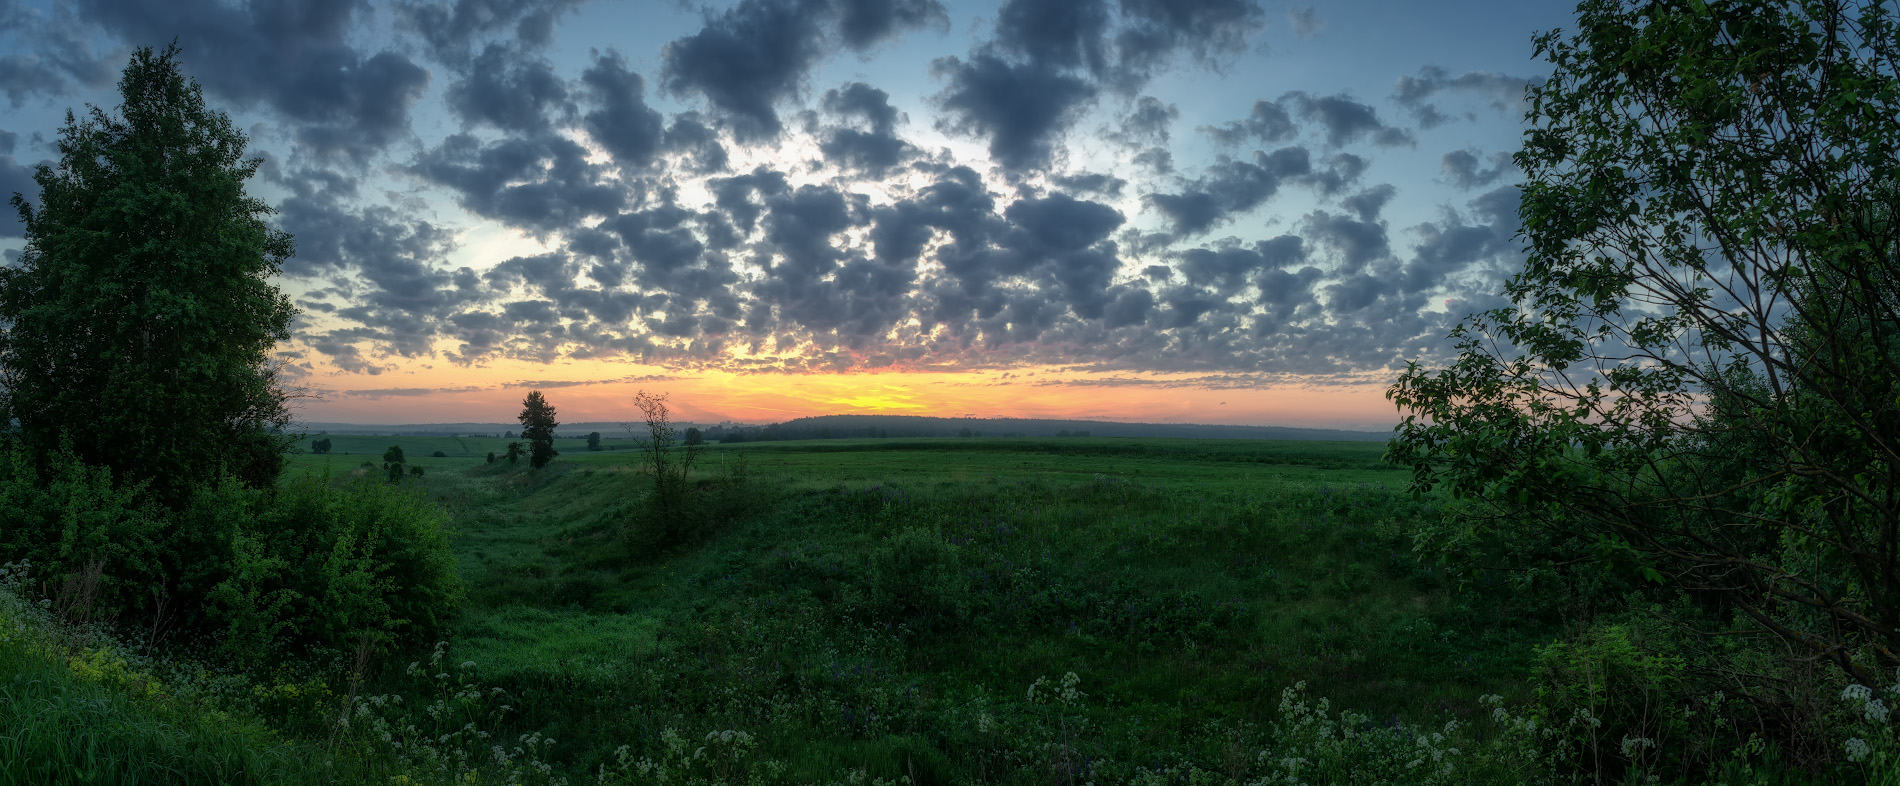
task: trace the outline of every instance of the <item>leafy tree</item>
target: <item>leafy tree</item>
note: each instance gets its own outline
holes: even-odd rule
[[[42,195],[36,209],[16,193],[11,200],[25,225],[25,244],[16,266],[0,268],[0,400],[0,419],[15,422],[14,436],[36,454],[51,454],[67,439],[82,460],[130,482],[148,482],[155,495],[173,506],[226,471],[259,489],[274,484],[291,444],[287,395],[269,358],[276,342],[286,338],[294,308],[270,279],[293,253],[292,238],[264,222],[273,210],[244,191],[262,159],[245,157],[246,138],[223,113],[207,109],[198,85],[181,74],[175,45],[160,53],[139,47],[118,83],[122,101],[115,114],[93,106],[81,119],[69,111],[58,138],[59,161],[34,171]]]
[[[400,464],[405,462],[404,451],[397,445],[391,445],[382,456],[383,463],[391,463]]]
[[[587,446],[589,451],[599,451],[602,449],[601,444],[601,433],[597,432],[590,432],[587,436]]]
[[[703,435],[700,429],[696,427],[690,427],[685,430],[683,444],[688,447],[698,446],[704,443]]]
[[[496,455],[493,451],[489,451],[486,457],[486,463],[491,464],[495,463],[497,459]]]
[[[332,447],[332,442],[328,437],[316,440],[311,443],[311,451],[315,454],[328,454]]]
[[[507,447],[506,452],[506,458],[511,465],[516,464],[524,454],[522,446],[520,442],[510,442]]]
[[[423,477],[425,473],[424,468],[419,465],[414,465],[409,468],[409,473],[412,477],[419,478]]]
[[[398,483],[402,480],[404,473],[404,464],[392,462],[384,465],[389,483]]]
[[[524,400],[524,408],[518,417],[523,426],[521,436],[529,442],[531,467],[538,469],[548,464],[559,453],[553,448],[554,430],[558,425],[555,409],[539,391],[531,391]]]
[[[1512,304],[1472,316],[1454,332],[1461,356],[1447,369],[1409,368],[1389,394],[1407,414],[1390,456],[1412,466],[1417,489],[1443,488],[1462,501],[1456,515],[1420,534],[1426,543],[1451,553],[1516,553],[1521,568],[1589,561],[1650,585],[1704,599],[1714,610],[1783,642],[1791,659],[1825,661],[1864,686],[1883,687],[1900,664],[1900,292],[1900,230],[1894,161],[1900,153],[1900,54],[1891,7],[1880,2],[1719,0],[1686,4],[1585,0],[1575,34],[1543,33],[1535,45],[1556,67],[1548,82],[1529,91],[1531,127],[1516,161],[1526,177],[1520,212],[1529,260],[1504,290]]]

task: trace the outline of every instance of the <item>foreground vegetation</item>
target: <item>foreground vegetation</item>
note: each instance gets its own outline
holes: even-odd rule
[[[1890,776],[1891,733],[1860,704],[1833,697],[1831,740],[1861,739],[1867,754],[1802,776],[1762,734],[1696,721],[1696,706],[1657,708],[1685,722],[1678,735],[1645,743],[1590,734],[1617,702],[1658,687],[1626,681],[1670,678],[1662,629],[1635,624],[1580,640],[1568,593],[1459,579],[1413,551],[1406,522],[1444,514],[1440,502],[1408,496],[1373,444],[947,439],[798,443],[703,455],[686,524],[660,533],[646,509],[652,484],[627,452],[567,456],[540,471],[468,458],[397,486],[335,472],[333,457],[295,456],[286,489],[325,479],[344,495],[366,483],[442,506],[450,516],[466,609],[438,644],[409,649],[313,648],[241,666],[192,647],[151,650],[61,620],[62,602],[15,578],[8,589],[1,652],[11,746],[0,769],[13,783],[94,772],[109,782],[170,781],[174,771],[217,782],[535,782],[984,783],[1571,782],[1582,758],[1644,762],[1645,745],[1667,745],[1691,770],[1631,772],[1681,783],[1881,782]]]

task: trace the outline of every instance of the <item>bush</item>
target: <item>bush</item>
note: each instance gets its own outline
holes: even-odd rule
[[[252,530],[234,532],[232,573],[213,593],[214,621],[221,626],[227,651],[244,657],[262,656],[269,647],[300,643],[333,647],[366,638],[376,643],[418,642],[441,631],[460,604],[461,588],[445,530],[446,514],[419,496],[373,483],[356,483],[342,489],[332,488],[319,477],[307,476],[290,482],[255,517]]]
[[[891,538],[888,545],[874,552],[871,571],[877,611],[886,617],[913,621],[912,629],[927,629],[967,618],[969,611],[969,592],[956,550],[935,533],[916,528],[906,528]]]
[[[154,644],[183,629],[212,634],[228,654],[247,660],[293,645],[340,647],[366,639],[382,645],[438,633],[457,608],[462,593],[444,528],[447,515],[423,498],[370,482],[334,490],[321,478],[304,476],[276,490],[250,489],[232,478],[195,490],[180,510],[170,511],[147,499],[143,485],[117,486],[109,470],[86,466],[70,453],[57,453],[38,465],[17,449],[0,457],[0,561],[28,560],[61,596],[61,611],[71,618],[108,620]]]

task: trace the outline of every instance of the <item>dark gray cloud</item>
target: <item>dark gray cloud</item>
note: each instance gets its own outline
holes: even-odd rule
[[[1381,147],[1415,146],[1416,141],[1409,131],[1402,128],[1387,125],[1380,120],[1375,109],[1344,94],[1317,96],[1295,91],[1280,100],[1293,104],[1302,119],[1318,122],[1325,130],[1328,144],[1335,148],[1363,140]]]
[[[27,7],[17,0],[0,0],[0,31],[10,32],[19,44],[32,46],[0,56],[0,93],[5,93],[12,107],[19,109],[31,96],[60,97],[80,88],[100,88],[110,84],[116,73],[109,59],[95,54],[70,6],[63,4],[53,5],[50,16],[40,9]]]
[[[562,115],[574,113],[564,80],[555,74],[551,63],[542,58],[525,54],[511,47],[489,44],[469,65],[465,72],[447,88],[445,99],[450,109],[468,125],[487,125],[505,131],[521,133],[543,132]]]
[[[1116,39],[1116,50],[1122,61],[1122,70],[1130,76],[1123,81],[1127,87],[1136,87],[1156,70],[1165,66],[1179,51],[1185,51],[1203,64],[1218,67],[1222,58],[1244,51],[1250,38],[1265,27],[1265,13],[1255,0],[1121,0],[1120,9],[1124,24]]]
[[[472,270],[446,271],[437,264],[453,246],[452,234],[432,224],[386,207],[351,208],[355,193],[352,181],[325,170],[301,170],[279,181],[293,193],[279,205],[278,226],[296,237],[298,254],[285,264],[285,274],[297,278],[321,278],[339,282],[334,294],[346,304],[327,311],[358,326],[303,336],[306,342],[345,369],[374,373],[383,366],[363,354],[359,345],[367,343],[376,356],[424,357],[433,354],[433,341],[456,309],[485,297]],[[318,298],[329,297],[322,291],[310,293]]]
[[[994,45],[1000,51],[1046,67],[1076,69],[1100,74],[1109,67],[1105,38],[1110,22],[1110,11],[1106,0],[1006,0],[998,12]]]
[[[1392,255],[1385,222],[1379,220],[1376,208],[1383,205],[1383,199],[1374,196],[1359,205],[1355,215],[1336,215],[1324,210],[1315,211],[1304,217],[1301,226],[1304,236],[1336,252],[1339,260],[1335,273],[1347,276],[1358,275],[1371,263],[1389,260]]]
[[[836,127],[825,130],[819,146],[827,159],[847,169],[880,177],[889,169],[904,160],[912,151],[912,147],[896,135],[895,129],[901,115],[889,102],[889,94],[862,82],[850,82],[840,89],[827,91],[821,102],[825,110],[862,127]]]
[[[1274,102],[1263,100],[1256,100],[1247,118],[1217,126],[1202,126],[1200,130],[1210,135],[1218,144],[1235,147],[1252,142],[1267,144],[1284,142],[1293,138],[1298,134],[1299,128],[1285,108]]]
[[[1256,152],[1251,162],[1223,157],[1218,163],[1208,168],[1209,175],[1192,183],[1181,193],[1156,193],[1148,196],[1149,204],[1168,219],[1174,231],[1184,236],[1200,234],[1256,207],[1277,193],[1283,181],[1308,175],[1313,171],[1308,151],[1300,147],[1288,147],[1269,153]]]
[[[1121,196],[1128,182],[1121,178],[1101,173],[1073,173],[1051,176],[1051,182],[1066,191],[1091,193],[1113,198]]]
[[[645,104],[644,81],[640,75],[629,70],[624,59],[616,51],[596,56],[592,65],[582,74],[581,82],[589,92],[595,107],[584,116],[584,126],[591,138],[611,153],[621,166],[637,169],[650,165],[666,141],[661,113]],[[717,141],[707,129],[699,128],[717,146]],[[721,147],[718,157],[723,167],[724,153]],[[694,140],[687,145],[702,144],[706,140]]]
[[[668,152],[680,154],[690,162],[688,169],[700,175],[725,171],[728,167],[728,154],[716,131],[700,119],[697,113],[687,112],[675,116],[667,129],[663,138],[665,148]]]
[[[1130,146],[1164,145],[1170,141],[1170,125],[1181,114],[1174,104],[1166,104],[1153,96],[1142,96],[1137,100],[1133,109],[1121,120],[1120,127],[1111,137]]]
[[[663,86],[674,94],[704,96],[741,139],[756,140],[775,137],[783,128],[775,106],[797,93],[808,71],[829,53],[821,21],[829,4],[819,0],[743,0],[737,5],[709,19],[699,33],[668,43],[663,52]]]
[[[420,37],[433,57],[440,62],[455,64],[468,59],[476,42],[502,32],[511,32],[516,43],[528,49],[541,48],[550,42],[554,23],[564,14],[582,5],[586,0],[398,0],[394,5],[395,15],[403,29]]]
[[[1061,137],[1104,88],[1133,97],[1151,78],[1184,51],[1206,66],[1218,68],[1224,57],[1245,49],[1247,39],[1263,26],[1264,14],[1255,0],[1122,0],[1112,12],[1108,0],[1007,0],[999,10],[993,38],[975,48],[967,58],[945,57],[936,61],[934,70],[947,84],[936,100],[946,115],[938,124],[939,128],[988,139],[991,156],[1010,173],[1046,167],[1055,161]],[[1166,141],[1165,121],[1172,119],[1172,110],[1155,99],[1145,98],[1117,134],[1126,144],[1137,145]],[[1172,170],[1163,153],[1148,155],[1149,165],[1159,171]]]
[[[1428,100],[1441,93],[1460,92],[1475,95],[1499,112],[1509,115],[1521,115],[1527,107],[1525,89],[1542,81],[1523,77],[1516,77],[1484,71],[1472,71],[1454,76],[1436,65],[1422,68],[1417,77],[1400,77],[1395,85],[1393,98],[1413,113],[1422,127],[1429,129],[1450,122],[1451,118]]]
[[[1510,154],[1497,153],[1490,156],[1491,169],[1484,169],[1476,150],[1459,150],[1444,154],[1441,158],[1441,167],[1448,182],[1461,189],[1467,190],[1488,186],[1516,170]]]
[[[1283,235],[1249,246],[1231,246],[1189,249],[1180,255],[1180,269],[1189,285],[1212,288],[1224,298],[1237,294],[1246,286],[1257,283],[1263,274],[1296,265],[1303,265],[1307,258],[1307,251],[1302,238],[1292,235]]]
[[[409,110],[429,83],[430,73],[401,53],[387,50],[368,55],[348,43],[350,30],[359,12],[368,13],[364,2],[321,0],[282,0],[235,6],[215,0],[180,0],[158,4],[136,0],[78,0],[79,15],[134,44],[178,40],[182,62],[209,92],[243,104],[263,103],[291,122],[299,141],[313,152],[362,160],[408,133]]]
[[[1098,89],[1089,80],[1037,62],[1013,63],[988,53],[978,53],[966,61],[953,57],[939,59],[933,68],[949,82],[937,100],[947,114],[938,124],[942,129],[988,138],[990,156],[1008,171],[1021,171],[1045,167],[1053,161],[1057,139],[1095,99]]]
[[[941,23],[948,18],[935,0],[907,0],[879,5],[865,0],[743,0],[737,5],[717,15],[709,14],[701,31],[669,43],[662,52],[662,87],[675,95],[704,97],[740,140],[753,141],[774,138],[783,129],[777,106],[799,95],[809,71],[833,52],[835,42],[862,51],[908,29]]]
[[[835,7],[840,17],[838,25],[840,37],[846,46],[861,51],[875,46],[907,30],[929,28],[948,28],[949,18],[946,9],[936,0],[836,0]]]
[[[1380,184],[1342,201],[1342,206],[1357,215],[1362,222],[1376,222],[1384,207],[1396,194],[1396,190],[1391,184]]]
[[[459,203],[470,212],[539,234],[581,225],[589,218],[614,214],[628,201],[624,187],[606,179],[598,167],[587,161],[587,150],[569,139],[552,135],[533,138],[509,138],[485,145],[473,135],[458,134],[422,154],[408,169],[411,173],[456,192]]]

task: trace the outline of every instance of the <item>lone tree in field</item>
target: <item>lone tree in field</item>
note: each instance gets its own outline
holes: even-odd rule
[[[1864,686],[1885,687],[1900,664],[1900,209],[1900,52],[1892,7],[1874,0],[1622,2],[1587,0],[1574,35],[1542,34],[1536,48],[1556,66],[1550,81],[1530,91],[1530,130],[1516,161],[1527,178],[1520,211],[1529,262],[1505,289],[1514,305],[1473,316],[1455,332],[1462,357],[1442,371],[1412,366],[1389,394],[1408,413],[1390,455],[1413,466],[1416,487],[1449,489],[1466,513],[1425,534],[1451,553],[1499,542],[1548,543],[1545,565],[1584,557],[1712,603],[1715,611],[1781,640],[1793,658],[1831,663]]]
[[[531,467],[538,469],[548,464],[559,453],[553,448],[554,430],[558,425],[555,408],[549,404],[539,391],[531,391],[524,401],[524,408],[518,417],[523,427],[521,435],[529,444],[529,455]]]
[[[273,210],[243,188],[262,160],[245,156],[246,138],[223,113],[206,108],[199,86],[181,74],[175,45],[161,53],[138,48],[118,84],[122,102],[115,114],[93,107],[81,118],[69,112],[58,138],[59,161],[34,171],[42,195],[36,207],[17,194],[10,199],[25,225],[25,245],[17,266],[0,270],[0,420],[17,422],[16,436],[27,450],[43,455],[67,443],[88,464],[110,467],[120,479],[149,482],[160,499],[176,505],[194,488],[228,472],[256,488],[273,484],[295,439],[285,432],[291,418],[270,357],[275,343],[286,338],[294,307],[269,279],[293,253],[292,238],[264,223]]]
[[[671,511],[684,504],[689,488],[689,474],[692,465],[704,449],[703,443],[681,445],[681,435],[672,422],[666,394],[653,395],[640,390],[633,401],[643,416],[642,423],[624,425],[641,452],[643,468],[653,475],[655,486],[655,499],[661,511]]]
[[[587,436],[587,447],[589,451],[598,451],[602,450],[600,432],[590,432]]]

